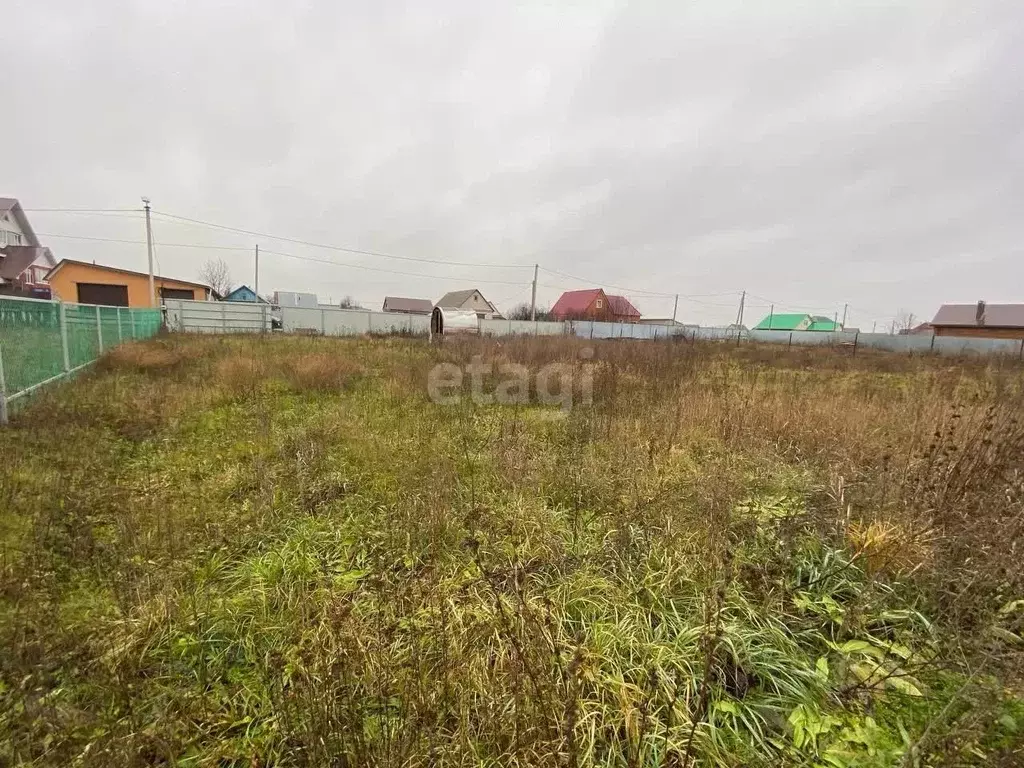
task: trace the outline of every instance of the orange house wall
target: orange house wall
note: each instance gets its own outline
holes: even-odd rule
[[[78,302],[77,283],[89,283],[127,286],[129,307],[144,308],[151,306],[148,276],[128,274],[107,269],[98,265],[65,264],[51,277],[49,284],[55,297],[67,302]],[[164,278],[155,278],[155,284],[158,302],[161,288],[193,290],[196,300],[208,300],[208,289],[191,284]]]

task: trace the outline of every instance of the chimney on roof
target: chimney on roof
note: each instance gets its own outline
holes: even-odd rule
[[[976,314],[976,321],[977,325],[985,325],[985,309],[986,305],[984,301],[978,301],[977,305]]]

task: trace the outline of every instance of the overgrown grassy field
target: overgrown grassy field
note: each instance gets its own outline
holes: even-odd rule
[[[470,339],[437,347],[412,339],[232,338],[174,336],[119,346],[91,372],[35,398],[0,436],[0,765],[91,766],[961,766],[1024,765],[1024,422],[1024,370],[1016,362],[911,358],[824,350],[552,339]],[[591,405],[433,403],[427,396],[428,371],[439,361],[465,363],[474,357],[537,369],[559,360],[593,383]]]

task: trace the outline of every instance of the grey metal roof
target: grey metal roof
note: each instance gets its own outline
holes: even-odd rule
[[[946,304],[941,306],[932,322],[933,326],[999,327],[1010,328],[1024,328],[1024,304],[995,304],[983,303],[983,311],[981,323],[978,319],[978,303],[972,304]]]
[[[382,309],[385,311],[402,312],[420,314],[431,314],[434,305],[430,300],[389,296],[385,297]]]
[[[15,218],[29,246],[40,247],[40,242],[25,215],[18,200],[13,198],[0,197],[0,215],[9,214]]]
[[[487,303],[493,313],[500,315],[495,305],[487,299],[478,288],[448,292],[437,301],[436,306],[440,306],[446,308],[462,308],[466,301],[471,298],[474,294],[479,294],[483,301]]]
[[[470,289],[448,292],[437,301],[437,306],[448,308],[459,308],[472,296],[479,291],[475,289]]]

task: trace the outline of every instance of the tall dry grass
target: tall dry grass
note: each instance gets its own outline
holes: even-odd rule
[[[666,766],[773,765],[1012,765],[1021,755],[1011,727],[1020,709],[1021,565],[1016,551],[1021,519],[1021,370],[1017,364],[682,343],[585,342],[571,339],[464,339],[431,348],[419,341],[174,337],[118,349],[90,374],[43,396],[0,435],[0,542],[0,729],[0,763],[48,765],[573,765]],[[593,374],[593,403],[570,410],[532,405],[433,405],[425,393],[428,370],[439,361],[467,362],[476,357],[537,368],[556,361]]]

